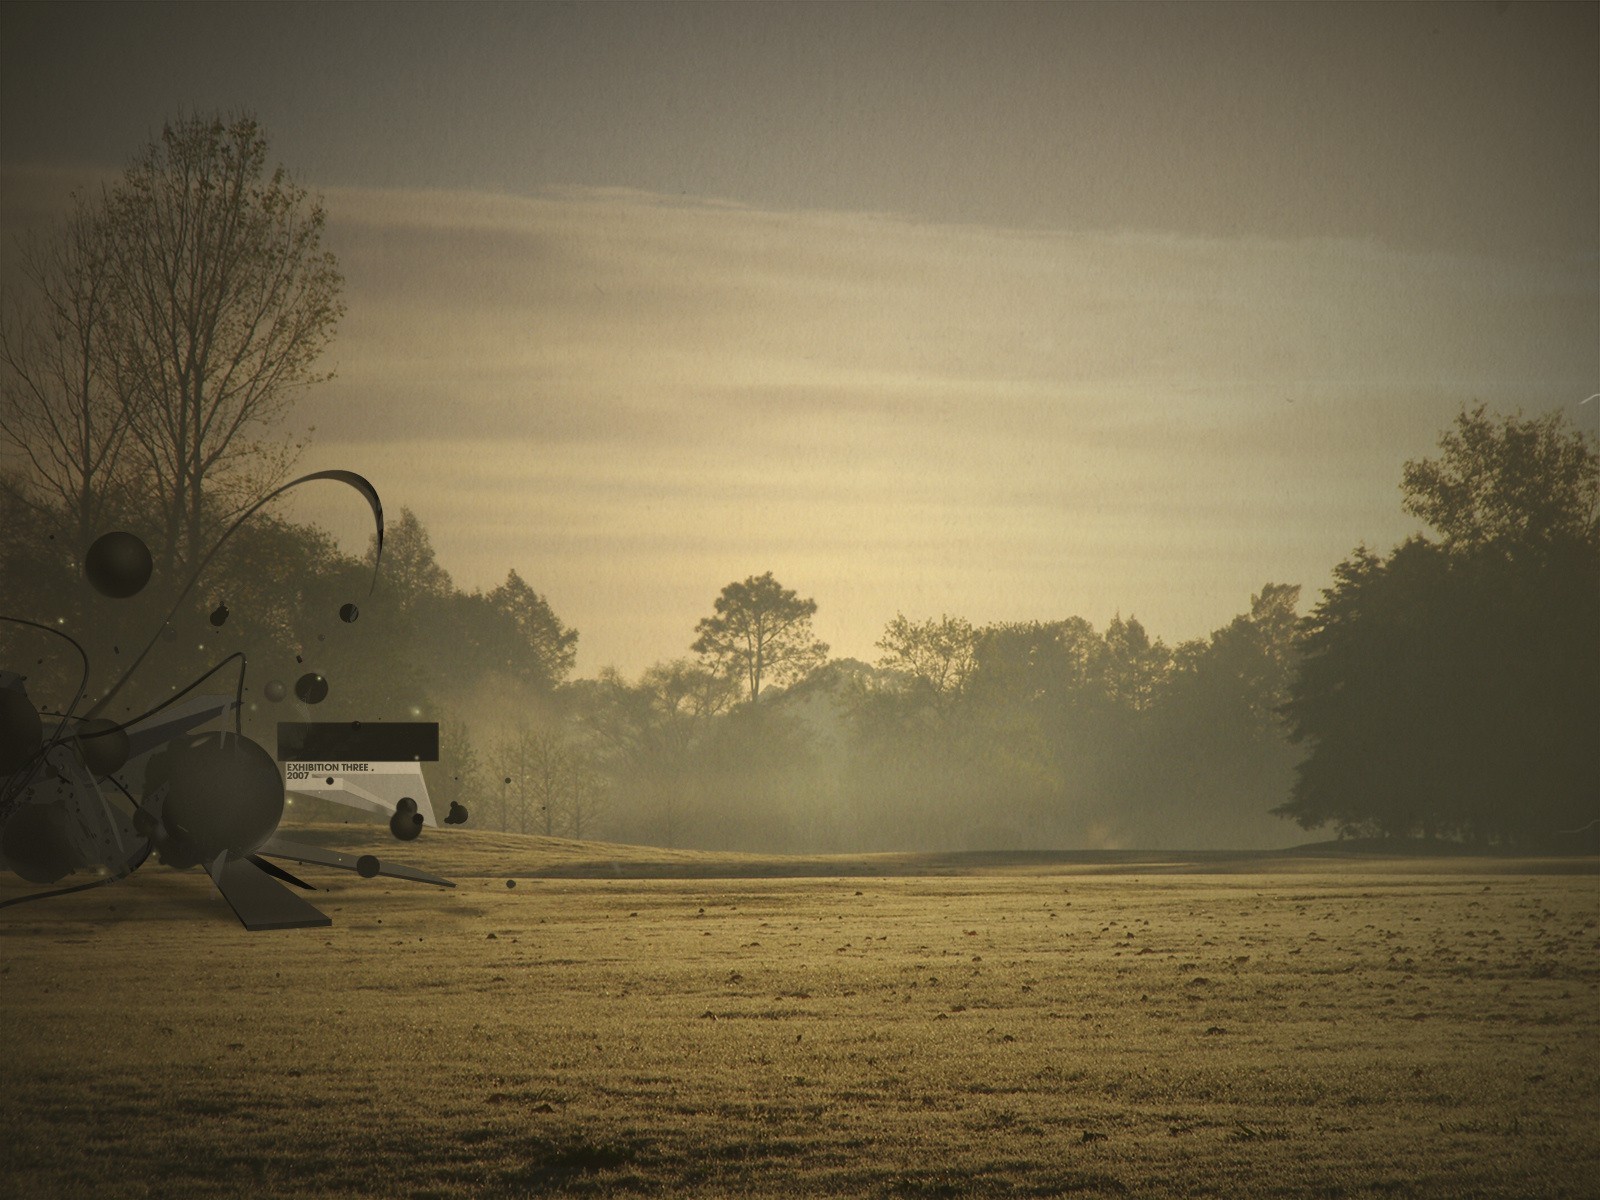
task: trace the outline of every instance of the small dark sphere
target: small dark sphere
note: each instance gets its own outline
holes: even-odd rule
[[[93,718],[79,723],[75,735],[86,766],[94,776],[103,777],[113,774],[125,765],[130,751],[129,734],[114,721],[104,718]]]
[[[506,887],[509,889],[514,889],[516,886],[516,881],[513,879],[506,879]]]
[[[172,843],[192,852],[197,861],[208,862],[224,851],[237,859],[255,850],[275,831],[284,809],[284,787],[275,759],[257,743],[232,733],[220,732],[176,738],[168,744],[166,778],[170,788],[161,810],[161,820]]]
[[[381,867],[380,861],[375,855],[368,854],[361,856],[357,859],[356,868],[358,875],[363,878],[374,878],[379,874]]]
[[[467,808],[456,801],[451,801],[449,810],[445,820],[445,824],[457,825],[466,823],[469,816]]]
[[[100,536],[91,544],[85,556],[85,575],[96,590],[107,597],[121,599],[135,595],[143,589],[151,577],[153,564],[149,549],[139,537],[126,531],[113,531]]]
[[[422,832],[424,821],[420,813],[410,813],[396,812],[390,821],[390,831],[397,840],[408,841],[416,840]]]
[[[286,697],[288,690],[285,684],[281,680],[271,679],[263,686],[263,696],[270,702],[276,703],[280,702]]]
[[[0,832],[0,855],[11,870],[28,882],[40,884],[54,883],[81,865],[71,840],[69,818],[61,806],[54,804],[26,804],[15,812]]]
[[[396,809],[397,813],[411,814],[417,812],[417,803],[412,797],[403,797],[397,802]]]
[[[339,608],[339,618],[345,623],[353,623],[359,618],[359,610],[357,605],[348,601]]]
[[[43,727],[41,718],[21,688],[0,688],[0,776],[8,775],[23,768],[43,746]]]
[[[300,677],[295,684],[295,693],[298,699],[307,704],[312,705],[320,703],[327,697],[329,689],[328,681],[322,675],[312,672],[308,672]]]
[[[230,611],[225,603],[222,603],[211,613],[209,618],[210,624],[214,627],[221,627],[226,621],[230,615]]]

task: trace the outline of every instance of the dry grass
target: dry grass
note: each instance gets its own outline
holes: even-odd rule
[[[454,1196],[647,1193],[710,1196],[1597,1196],[1600,1175],[1600,863],[1249,856],[1100,862],[1039,856],[907,856],[795,861],[640,850],[451,831],[394,850],[396,857],[458,877],[454,893],[306,869],[333,929],[246,934],[202,875],[150,868],[125,885],[0,912],[0,1007],[6,1058],[0,1081],[0,1192],[17,1196]],[[382,846],[354,826],[320,830],[320,841]]]

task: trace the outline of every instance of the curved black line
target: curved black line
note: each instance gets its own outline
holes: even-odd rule
[[[9,899],[0,901],[0,908],[37,900],[41,900],[88,890],[115,882],[128,877],[147,859],[152,850],[152,844],[147,842],[135,859],[130,860],[128,865],[121,873],[104,877],[88,883]]]
[[[179,593],[161,628],[169,623],[212,559],[231,535],[258,510],[283,493],[303,483],[321,479],[343,482],[356,489],[368,502],[374,514],[376,526],[376,547],[372,582],[369,593],[375,588],[383,538],[383,518],[381,501],[375,489],[365,478],[353,472],[338,470],[326,470],[302,476],[279,487],[248,508],[221,536],[200,562],[189,581]],[[150,641],[124,672],[122,676],[86,714],[91,717],[99,713],[121,689],[159,641],[161,633],[159,628]]]
[[[52,748],[63,740],[63,734],[67,721],[72,718],[72,711],[82,698],[89,676],[89,664],[86,652],[78,642],[63,630],[23,618],[0,615],[0,620],[36,628],[64,639],[76,650],[82,663],[82,673],[77,691],[71,703],[61,715],[56,730],[10,779],[22,781],[0,794],[0,808],[33,781],[39,763]]]

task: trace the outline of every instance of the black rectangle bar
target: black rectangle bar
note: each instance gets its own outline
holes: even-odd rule
[[[434,762],[438,760],[438,724],[434,722],[279,722],[278,727],[278,757],[279,761],[352,762],[396,762],[419,761]]]

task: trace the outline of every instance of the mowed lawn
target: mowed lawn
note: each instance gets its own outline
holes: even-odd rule
[[[148,867],[126,884],[0,912],[0,1194],[21,1197],[688,1195],[709,1196],[1517,1196],[1600,1196],[1600,864],[1593,860],[1242,858],[877,857],[803,861],[645,851],[451,830],[402,847],[371,827],[327,827],[302,835],[455,874],[455,892],[303,868],[333,928],[258,934],[244,932],[202,874]],[[4,875],[0,898],[28,890]]]

